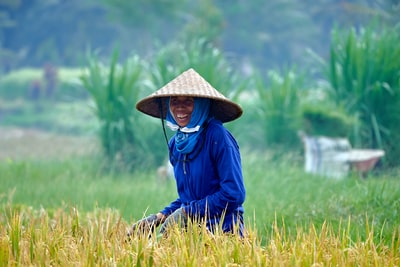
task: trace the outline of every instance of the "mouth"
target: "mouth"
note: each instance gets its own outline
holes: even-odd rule
[[[179,119],[185,119],[189,116],[187,115],[177,114],[176,117]]]
[[[180,126],[185,125],[186,125],[188,121],[190,118],[188,114],[177,114],[176,113],[175,118],[177,122]]]

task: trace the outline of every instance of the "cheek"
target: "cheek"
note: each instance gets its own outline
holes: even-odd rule
[[[193,113],[194,109],[194,104],[189,107],[188,108],[188,109],[191,115]]]

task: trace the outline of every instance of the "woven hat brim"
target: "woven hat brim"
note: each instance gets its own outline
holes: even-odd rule
[[[142,112],[153,117],[165,119],[167,111],[167,99],[172,96],[186,96],[204,98],[208,98],[212,100],[211,107],[211,115],[223,122],[228,122],[239,118],[243,112],[242,108],[237,104],[224,96],[213,87],[193,69],[189,69],[149,96],[139,101],[136,105],[137,109]]]
[[[242,115],[243,111],[241,107],[232,101],[219,99],[214,99],[209,97],[205,97],[200,95],[184,95],[186,96],[197,97],[208,98],[212,100],[210,110],[211,114],[217,119],[224,123],[232,121],[238,118]],[[168,110],[167,101],[169,97],[175,95],[169,95],[162,97],[149,97],[144,99],[140,101],[136,104],[136,108],[140,111],[146,114],[156,118],[161,118],[165,119]]]

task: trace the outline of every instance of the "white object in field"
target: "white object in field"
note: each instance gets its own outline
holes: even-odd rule
[[[345,138],[333,138],[322,136],[310,136],[302,135],[302,139],[305,147],[305,171],[307,172],[335,178],[341,178],[346,176],[351,168],[352,167],[358,171],[363,176],[374,167],[380,158],[385,154],[383,150],[365,149],[352,149],[349,141]]]

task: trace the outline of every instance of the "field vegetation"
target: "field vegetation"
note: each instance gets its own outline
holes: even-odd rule
[[[364,180],[355,173],[345,179],[337,180],[305,174],[297,156],[287,156],[277,159],[268,154],[257,154],[243,150],[243,166],[247,193],[245,218],[248,234],[245,238],[220,234],[210,235],[202,228],[182,233],[177,232],[166,239],[156,235],[149,239],[135,236],[130,242],[126,242],[126,231],[133,222],[148,214],[156,212],[176,197],[173,181],[158,177],[156,170],[142,171],[131,173],[105,174],[99,170],[97,160],[87,151],[80,156],[66,156],[62,159],[20,160],[2,160],[0,164],[1,182],[1,217],[0,261],[2,266],[29,265],[105,265],[109,266],[118,265],[170,266],[195,265],[285,266],[289,265],[396,266],[400,263],[399,215],[400,205],[399,180],[389,175],[371,176]]]
[[[135,55],[121,59],[118,50],[114,50],[109,62],[93,53],[88,54],[87,65],[74,69],[50,66],[40,69],[22,69],[0,77],[0,209],[0,266],[98,266],[289,266],[400,266],[400,205],[398,151],[399,65],[398,34],[397,30],[383,31],[378,35],[372,26],[359,35],[353,30],[334,33],[329,61],[320,59],[320,72],[314,76],[293,66],[283,70],[255,70],[245,75],[232,68],[225,55],[204,38],[185,43],[169,43],[148,58]],[[151,237],[135,236],[127,240],[126,233],[131,224],[146,215],[157,212],[176,197],[175,182],[156,170],[166,162],[167,152],[160,121],[140,114],[133,108],[137,100],[158,88],[189,67],[193,67],[221,92],[242,105],[245,112],[239,120],[226,125],[237,138],[241,149],[246,189],[245,218],[247,233],[244,237],[219,233],[209,234],[202,225],[190,228],[185,232],[175,231],[166,238],[154,233]],[[324,133],[349,138],[356,147],[385,149],[387,155],[364,179],[354,170],[340,180],[304,173],[304,152],[297,130],[306,130],[313,135],[323,127]],[[379,69],[381,62],[392,62],[384,69]]]

